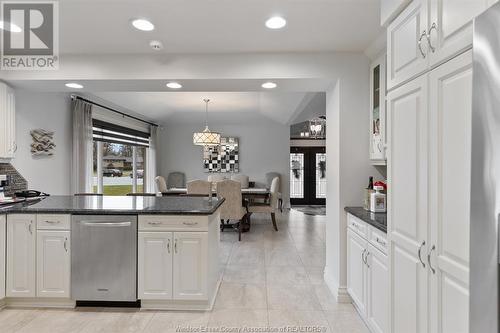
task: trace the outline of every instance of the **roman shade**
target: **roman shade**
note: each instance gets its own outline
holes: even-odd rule
[[[148,147],[150,146],[150,133],[144,132],[114,124],[102,121],[103,120],[94,119],[92,120],[93,132],[93,140],[98,141],[119,144],[123,144],[135,146]]]

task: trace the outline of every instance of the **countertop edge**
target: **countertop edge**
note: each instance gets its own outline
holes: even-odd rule
[[[385,222],[385,224],[370,217],[368,217],[368,214],[372,215],[372,214],[381,219],[384,219],[386,222],[387,215],[386,213],[373,213],[365,210],[361,207],[357,207],[347,206],[348,207],[344,207],[344,211],[355,216],[365,222],[379,230],[387,234],[387,225]],[[364,213],[359,213],[362,211]]]

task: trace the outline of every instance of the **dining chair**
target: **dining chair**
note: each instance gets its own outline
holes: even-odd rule
[[[235,174],[231,175],[231,180],[237,181],[240,182],[241,186],[242,189],[246,189],[249,188],[249,177],[245,175],[238,174]]]
[[[185,174],[182,172],[170,172],[167,178],[167,182],[168,188],[185,188],[186,186],[185,178]]]
[[[275,212],[278,200],[278,191],[280,184],[280,177],[276,177],[271,181],[270,194],[270,198],[269,202],[256,202],[249,204],[248,209],[249,215],[253,213],[270,213],[273,226],[275,231],[278,231],[277,225],[276,223]],[[247,220],[250,221],[250,215]]]
[[[167,189],[167,184],[164,177],[162,176],[157,176],[156,178],[155,176],[155,180],[156,188],[157,192],[165,192],[169,189]]]
[[[222,181],[226,179],[225,175],[219,174],[210,174],[207,179],[209,180],[207,181],[214,183]]]
[[[231,221],[237,221],[238,225],[238,240],[241,241],[242,224],[246,221],[247,215],[247,211],[243,204],[241,189],[241,185],[238,181],[230,180],[225,180],[217,183],[216,188],[217,196],[225,199],[220,209],[221,227],[221,231],[224,231],[225,222],[228,223]]]
[[[283,202],[281,188],[281,177],[280,173],[274,172],[269,172],[265,174],[266,179],[266,183],[268,188],[271,188],[271,184],[274,178],[278,177],[280,181],[280,185],[279,185],[277,198],[278,200],[278,207],[280,210],[280,212],[283,212]]]
[[[210,195],[212,191],[211,190],[212,183],[208,181],[202,180],[194,180],[187,183],[187,195]]]

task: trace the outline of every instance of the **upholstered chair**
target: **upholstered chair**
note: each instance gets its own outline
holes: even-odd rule
[[[155,179],[156,188],[157,192],[166,192],[167,190],[167,184],[164,177],[162,176],[157,176]]]
[[[271,184],[274,178],[278,177],[280,181],[280,185],[279,185],[277,198],[278,202],[278,206],[281,212],[283,211],[283,203],[281,187],[281,177],[280,173],[274,172],[269,172],[265,174],[266,180],[267,188],[271,188]]]
[[[168,188],[184,188],[186,187],[185,178],[185,174],[181,172],[170,172],[167,179]]]
[[[208,181],[214,183],[216,183],[224,180],[227,178],[224,175],[220,174],[211,174],[209,175],[208,176]]]
[[[217,197],[223,197],[225,200],[220,209],[220,216],[222,224],[221,226],[221,230],[225,229],[224,228],[224,221],[228,222],[231,221],[238,221],[238,238],[241,242],[241,237],[242,225],[246,219],[247,212],[245,207],[243,207],[242,195],[241,190],[241,185],[238,181],[228,180],[223,181],[217,182],[216,186],[217,192]]]
[[[203,180],[194,180],[187,183],[187,194],[190,195],[207,195],[211,194],[211,182]]]
[[[243,189],[247,189],[249,186],[249,177],[245,175],[238,174],[235,174],[231,175],[231,180],[237,181],[240,182],[242,190]]]
[[[248,210],[250,216],[253,213],[270,213],[273,226],[275,231],[278,231],[277,225],[276,223],[275,212],[278,201],[278,191],[280,184],[280,178],[276,177],[271,181],[270,192],[270,198],[269,202],[263,203],[256,202],[249,205]]]

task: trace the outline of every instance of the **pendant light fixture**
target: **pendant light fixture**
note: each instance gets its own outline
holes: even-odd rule
[[[208,125],[208,104],[210,101],[209,99],[205,99],[203,100],[206,104],[206,120],[205,125],[206,125],[205,129],[201,132],[197,132],[193,134],[193,144],[195,145],[208,146],[216,146],[220,145],[220,141],[221,137],[220,133],[210,131]]]

